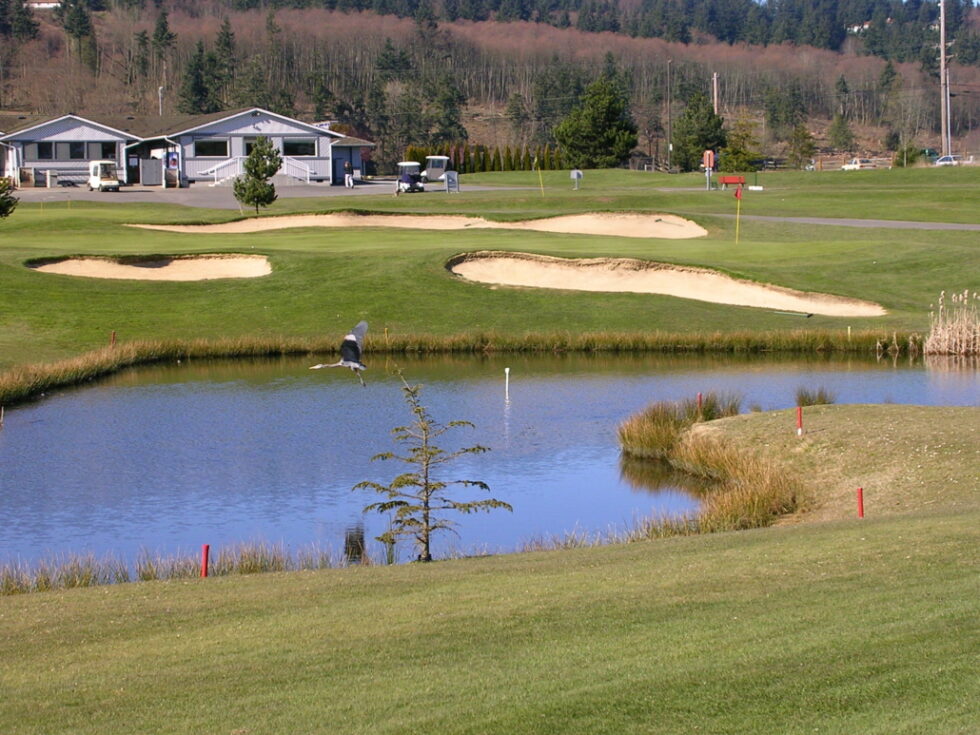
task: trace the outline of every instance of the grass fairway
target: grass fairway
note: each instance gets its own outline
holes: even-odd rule
[[[808,435],[799,442],[790,412],[748,415],[716,425],[731,442],[772,453],[812,480],[815,523],[789,523],[765,530],[638,542],[626,545],[399,566],[133,584],[0,597],[0,734],[19,735],[366,733],[554,733],[962,734],[977,732],[980,591],[977,553],[980,516],[977,409],[831,406],[807,411]],[[891,313],[879,319],[809,318],[806,327],[927,330],[929,305],[940,292],[976,287],[979,233],[847,228],[746,221],[736,249],[731,194],[697,191],[701,178],[586,171],[585,189],[573,193],[566,172],[553,172],[542,196],[532,175],[511,173],[484,180],[533,188],[440,196],[279,201],[270,214],[338,208],[465,213],[511,219],[600,210],[666,211],[689,215],[709,230],[708,238],[680,242],[488,231],[438,234],[383,230],[296,230],[254,235],[195,236],[131,230],[125,222],[210,222],[231,219],[235,213],[137,205],[85,204],[25,205],[0,227],[0,368],[64,357],[105,344],[112,329],[123,339],[341,334],[361,317],[395,333],[453,334],[487,328],[514,335],[534,331],[767,331],[802,327],[766,310],[729,307],[662,297],[487,288],[453,280],[443,269],[444,258],[463,250],[493,248],[572,256],[621,255],[712,267],[750,279],[880,301]],[[960,170],[760,175],[767,192],[743,201],[744,214],[860,217],[977,223],[980,219],[980,167]],[[40,274],[23,267],[30,258],[75,254],[203,253],[252,251],[270,256],[275,273],[261,280],[190,283],[113,282]],[[852,518],[853,487],[866,486],[867,520]]]
[[[297,229],[247,235],[199,235],[141,231],[123,226],[128,222],[218,222],[239,216],[236,212],[131,204],[68,202],[22,205],[0,225],[0,368],[62,358],[104,345],[114,329],[121,340],[258,336],[303,337],[340,334],[362,318],[370,321],[375,338],[386,326],[392,334],[453,334],[485,329],[516,336],[532,332],[648,332],[779,331],[797,329],[875,329],[889,337],[894,330],[927,331],[930,306],[941,292],[973,287],[980,263],[979,232],[869,229],[744,220],[738,247],[734,245],[734,218],[734,200],[728,193],[698,191],[696,176],[671,177],[625,172],[587,172],[589,184],[583,191],[571,191],[562,172],[550,172],[543,195],[534,188],[398,197],[374,196],[279,200],[268,214],[351,208],[383,212],[462,213],[501,219],[519,219],[589,211],[678,212],[694,219],[710,232],[704,239],[673,241],[491,230],[439,233],[383,229]],[[622,256],[713,268],[742,278],[875,301],[890,311],[885,317],[850,319],[817,316],[804,321],[769,311],[659,296],[486,287],[458,281],[443,268],[450,255],[478,249],[519,250],[567,257]],[[743,214],[840,216],[980,222],[980,167],[953,171],[883,171],[815,174],[762,174],[767,191],[745,195]],[[275,272],[266,278],[179,283],[99,280],[38,273],[23,267],[32,258],[90,254],[113,255],[211,253],[257,253],[269,256]],[[538,183],[527,173],[486,176],[486,180],[520,187]]]
[[[867,496],[868,518],[790,525],[753,531],[637,542],[627,545],[411,565],[121,585],[0,598],[0,733],[225,733],[655,733],[945,733],[975,733],[980,684],[975,665],[980,655],[977,532],[980,515],[976,410],[887,406],[887,416],[860,406],[830,406],[823,440],[812,440],[792,465],[802,471],[834,461],[836,484],[856,486],[874,464],[897,465],[916,447],[930,451],[940,470],[913,469],[912,492],[895,482],[904,504],[886,502],[891,485]],[[733,442],[754,442],[790,417],[786,411],[719,421],[718,428]],[[904,429],[866,451],[851,438],[874,435],[885,418]],[[815,483],[816,503],[835,507],[840,499],[825,475]],[[845,427],[831,440],[829,426]],[[767,451],[784,454],[776,442]]]

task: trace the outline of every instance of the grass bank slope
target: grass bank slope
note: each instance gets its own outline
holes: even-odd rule
[[[749,451],[758,450],[805,478],[814,499],[809,510],[787,520],[832,520],[856,517],[856,488],[863,487],[865,510],[868,516],[921,513],[940,507],[952,510],[980,509],[980,407],[933,407],[890,405],[824,405],[804,407],[804,437],[796,436],[796,410],[744,414],[696,426],[696,430],[723,438],[726,443]]]
[[[926,445],[941,468],[901,510],[871,500],[868,518],[782,526],[763,530],[664,539],[614,546],[398,566],[121,585],[0,598],[0,733],[32,733],[388,733],[717,733],[960,734],[975,733],[978,642],[977,531],[980,515],[968,460],[937,425],[964,419],[957,413],[918,416],[888,412],[916,407],[840,407],[812,410],[808,437],[786,461],[804,470],[836,457],[841,484],[857,483],[856,458],[862,451],[890,464]],[[796,437],[789,413],[775,412],[719,422],[724,435],[779,451],[772,427]],[[874,445],[846,446],[885,420],[907,428]],[[838,425],[848,413],[854,433],[820,440],[822,420]],[[958,466],[959,496],[936,491]]]

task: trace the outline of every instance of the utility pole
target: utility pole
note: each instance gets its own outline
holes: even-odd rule
[[[716,117],[719,113],[719,96],[718,73],[714,72],[712,77],[713,97],[713,110]]]
[[[940,75],[941,97],[941,147],[942,155],[951,155],[951,148],[949,114],[949,88],[947,62],[946,27],[945,0],[939,0],[940,16]]]
[[[670,173],[672,166],[672,126],[671,103],[671,66],[672,60],[668,58],[667,63],[666,83],[667,89],[666,99],[667,105],[667,163],[668,173]]]

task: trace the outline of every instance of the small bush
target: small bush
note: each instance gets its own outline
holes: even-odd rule
[[[821,386],[815,392],[800,385],[796,390],[796,406],[803,406],[827,405],[835,403],[836,395],[831,391]]]

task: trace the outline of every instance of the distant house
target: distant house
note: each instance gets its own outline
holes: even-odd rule
[[[29,171],[28,182],[33,183],[50,172],[66,183],[84,182],[87,178],[88,160],[113,160],[121,167],[126,148],[139,140],[138,136],[110,125],[71,114],[57,117],[24,115],[0,116],[0,174],[12,178],[19,183],[24,183],[24,173]]]
[[[284,183],[341,183],[343,161],[350,160],[360,169],[360,150],[374,146],[370,142],[346,137],[338,132],[254,107],[205,115],[189,115],[170,117],[94,117],[90,119],[71,114],[58,117],[0,116],[0,152],[3,174],[23,183],[38,181],[38,172],[55,171],[61,184],[84,181],[88,160],[105,159],[115,160],[125,183],[176,187],[202,182],[214,185],[228,184],[243,171],[244,161],[258,137],[269,138],[284,160],[278,175]]]

